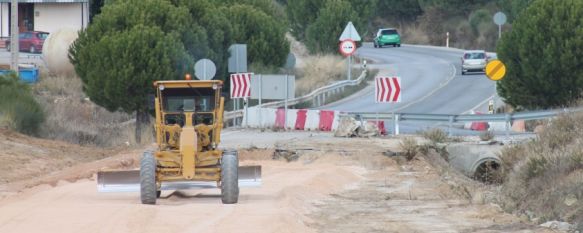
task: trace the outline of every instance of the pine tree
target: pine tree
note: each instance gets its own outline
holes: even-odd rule
[[[497,47],[498,56],[500,60],[504,62],[507,68],[506,77],[498,84],[498,93],[511,105],[519,108],[532,109],[558,107],[568,105],[582,97],[583,85],[583,26],[583,0],[538,0],[533,3],[523,12],[518,17],[514,22],[512,31],[505,34]]]

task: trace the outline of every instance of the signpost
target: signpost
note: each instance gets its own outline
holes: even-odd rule
[[[375,99],[376,103],[396,103],[401,102],[401,81],[400,77],[379,77],[381,76],[375,78]]]
[[[491,60],[486,66],[486,76],[491,80],[496,82],[504,78],[506,73],[506,68],[504,64],[499,60]],[[496,84],[495,82],[494,88],[495,88],[494,92],[493,99],[489,101],[489,113],[492,114],[494,113],[494,95],[495,97],[497,92],[496,88]]]
[[[383,77],[379,76],[375,78],[375,103],[396,103],[401,102],[401,94],[402,96],[401,87],[401,81],[400,77],[395,76],[389,77]],[[394,135],[399,135],[399,127],[398,123],[399,119],[399,115],[393,112],[393,131]]]
[[[230,87],[231,99],[235,100],[236,99],[242,98],[244,101],[245,127],[248,125],[248,99],[251,95],[251,79],[252,73],[237,73],[235,74],[231,74],[230,79]]]
[[[494,15],[493,19],[495,24],[498,25],[499,29],[499,40],[501,37],[501,31],[502,25],[504,25],[506,23],[507,19],[506,15],[502,12],[498,12]]]
[[[356,41],[361,41],[361,38],[356,29],[352,23],[353,22],[348,22],[347,26],[346,26],[341,35],[339,38],[340,44],[339,48],[340,52],[341,53],[348,58],[348,64],[347,79],[350,80],[351,78],[352,60],[352,56],[356,50]]]

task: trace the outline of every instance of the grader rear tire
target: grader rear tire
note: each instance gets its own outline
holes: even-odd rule
[[[156,175],[156,161],[152,152],[148,151],[146,153],[145,151],[141,160],[140,173],[140,192],[141,200],[142,204],[152,204],[152,205],[156,203],[157,194]]]
[[[239,191],[238,182],[238,156],[236,151],[224,151],[221,161],[221,186],[222,204],[234,204],[238,202]]]

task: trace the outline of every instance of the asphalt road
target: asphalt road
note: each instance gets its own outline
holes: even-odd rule
[[[399,48],[388,47],[384,48],[375,48],[367,44],[358,50],[358,55],[375,61],[372,67],[379,69],[379,75],[395,75],[401,77],[402,97],[402,103],[375,103],[374,86],[372,85],[344,100],[322,107],[326,109],[354,112],[389,112],[412,113],[445,114],[460,114],[476,108],[494,95],[494,82],[489,80],[483,73],[479,73],[462,76],[460,59],[463,54],[462,50],[433,47],[404,45]]]
[[[371,85],[349,97],[337,102],[321,107],[321,109],[326,109],[350,112],[380,112],[442,114],[464,114],[473,111],[487,112],[487,102],[495,93],[494,87],[495,83],[491,81],[482,73],[474,73],[461,76],[461,57],[464,50],[425,46],[404,45],[399,48],[388,47],[384,48],[373,48],[371,44],[366,44],[357,51],[358,56],[374,61],[370,68],[379,69],[379,75],[396,76],[401,77],[402,99],[401,103],[375,103],[375,94],[374,85]],[[400,133],[414,133],[435,127],[446,128],[447,123],[421,122],[408,122],[400,122]],[[461,129],[452,129],[454,135],[476,135],[480,132]],[[392,132],[391,122],[384,122]]]

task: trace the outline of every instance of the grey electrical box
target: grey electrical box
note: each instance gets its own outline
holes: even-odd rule
[[[228,72],[231,73],[243,73],[247,72],[247,45],[245,44],[234,44],[229,47],[229,51],[230,55],[228,59]]]

